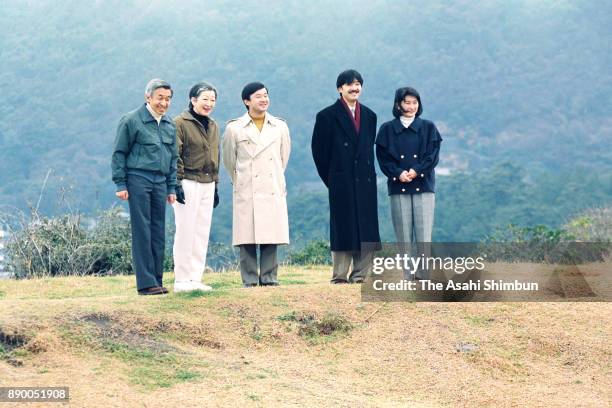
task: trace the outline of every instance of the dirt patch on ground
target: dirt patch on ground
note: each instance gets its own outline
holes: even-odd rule
[[[156,353],[172,352],[176,349],[164,341],[153,338],[138,325],[134,325],[126,326],[122,321],[117,319],[110,315],[103,313],[93,313],[84,315],[76,319],[77,323],[84,324],[86,330],[91,333],[93,341],[111,341],[146,350]]]
[[[297,328],[298,335],[307,338],[314,338],[318,336],[329,336],[342,333],[342,334],[349,333],[353,328],[353,324],[344,316],[333,312],[329,312],[320,317],[314,313],[293,311],[276,317],[280,321],[294,324]]]
[[[34,327],[30,324],[24,324],[23,326],[9,327],[4,327],[0,326],[0,359],[15,367],[20,367],[24,365],[24,359],[21,357],[27,357],[28,354],[39,354],[52,349],[52,345],[56,343],[56,338],[45,330],[38,327]]]
[[[168,337],[174,340],[193,345],[219,349],[224,346],[213,337],[210,330],[205,325],[196,325],[165,319],[156,319],[149,317],[130,313],[104,312],[97,312],[73,317],[72,321],[78,324],[83,324],[89,328],[93,334],[102,338],[109,339],[155,352],[164,352],[177,351],[176,347],[169,344],[163,337]]]
[[[28,336],[24,334],[16,332],[12,330],[11,331],[0,328],[0,347],[2,347],[5,352],[9,352],[16,348],[19,348],[26,344],[29,340]]]

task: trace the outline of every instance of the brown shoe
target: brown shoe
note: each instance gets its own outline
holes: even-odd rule
[[[154,287],[147,288],[139,290],[138,289],[138,294],[141,295],[161,295],[167,293],[167,289],[165,293],[163,288],[158,286],[154,286]]]
[[[165,294],[169,293],[169,290],[165,287],[161,286],[161,291],[162,289],[163,294]]]

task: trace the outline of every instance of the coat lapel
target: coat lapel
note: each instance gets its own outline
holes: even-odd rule
[[[195,126],[200,130],[201,134],[201,138],[206,148],[210,149],[210,144],[208,139],[208,135],[203,125],[187,110],[180,115],[185,119],[194,122],[194,126]],[[211,125],[212,121],[209,121],[209,130]]]
[[[241,127],[243,128],[243,134],[246,139],[248,139],[251,144],[248,150],[249,155],[254,158],[260,153],[272,144],[275,140],[276,134],[273,130],[274,124],[272,120],[273,116],[267,113],[264,121],[264,125],[261,132],[257,128],[248,114],[248,112],[239,119]]]
[[[350,143],[355,144],[357,143],[358,137],[354,126],[345,107],[343,105],[339,98],[334,105],[336,113],[336,119],[339,123],[344,132],[346,138]]]
[[[266,114],[263,127],[260,133],[257,135],[258,141],[257,147],[253,155],[256,156],[271,145],[275,140],[278,134],[272,130],[276,126],[271,119],[273,117],[267,113]],[[254,124],[252,126],[255,130],[255,132],[259,132]]]

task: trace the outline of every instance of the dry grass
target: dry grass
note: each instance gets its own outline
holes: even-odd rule
[[[611,303],[361,303],[358,285],[328,285],[328,268],[307,268],[281,268],[281,287],[242,289],[237,273],[207,275],[204,281],[216,287],[216,292],[149,297],[136,296],[133,277],[75,278],[0,282],[0,375],[0,386],[70,386],[72,407],[250,406],[495,407],[601,407],[611,405]],[[457,352],[465,345],[470,352]]]

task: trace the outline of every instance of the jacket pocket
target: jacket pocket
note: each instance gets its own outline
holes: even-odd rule
[[[168,145],[174,144],[176,136],[175,137],[175,132],[171,132],[168,130],[166,130],[164,129],[161,134],[162,138],[162,142],[165,144],[170,144]]]
[[[161,150],[159,145],[155,144],[147,144],[140,146],[138,157],[138,167],[145,170],[149,170],[153,171],[160,170],[159,165],[160,159],[163,158],[159,156],[163,154]]]

